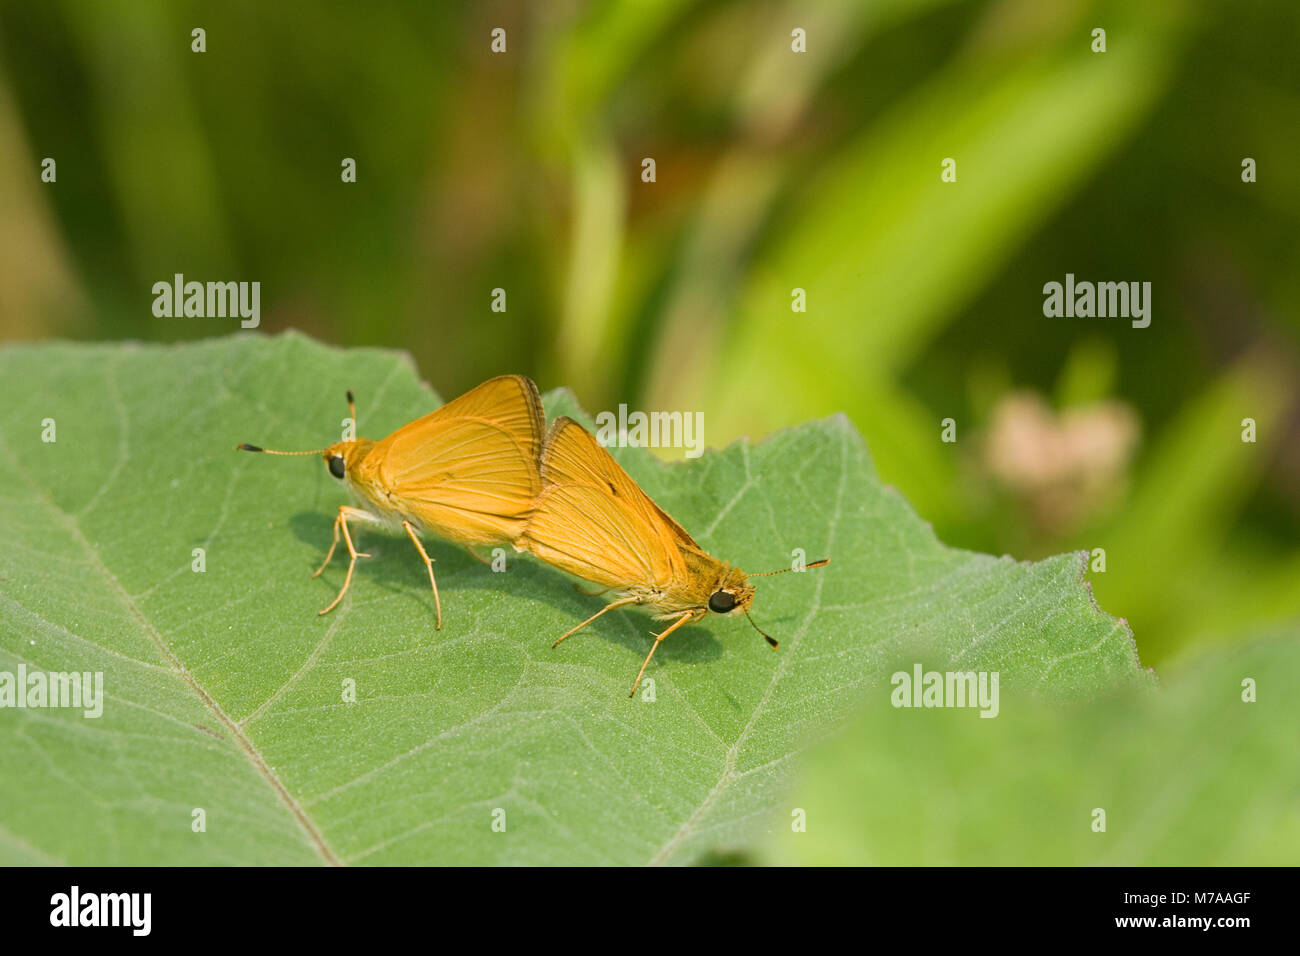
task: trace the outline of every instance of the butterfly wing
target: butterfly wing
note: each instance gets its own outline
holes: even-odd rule
[[[552,565],[606,587],[669,588],[683,579],[686,570],[680,544],[699,550],[687,532],[656,505],[588,431],[572,419],[561,417],[552,424],[543,446],[541,471],[543,487],[524,532],[521,546]]]
[[[540,489],[539,460],[545,420],[536,385],[524,376],[510,375],[493,378],[418,420],[404,426],[379,443],[366,460],[393,507],[439,537],[466,544],[494,544],[510,542],[520,533]]]

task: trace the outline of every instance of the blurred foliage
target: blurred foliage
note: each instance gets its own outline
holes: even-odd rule
[[[346,4],[0,2],[0,337],[179,340],[228,332],[231,322],[153,317],[151,284],[171,276],[262,281],[263,330],[296,327],[340,344],[405,347],[444,395],[510,369],[574,388],[585,407],[702,408],[711,445],[844,409],[866,436],[879,469],[950,542],[1030,559],[1066,548],[1106,548],[1107,571],[1092,575],[1101,606],[1131,620],[1146,663],[1300,616],[1300,236],[1299,7],[1291,0],[1075,0],[582,3]],[[1040,395],[1039,431],[1088,469],[1031,489],[990,464],[1009,399]],[[1154,321],[1143,331],[1116,320],[1043,318],[1041,287],[1070,271],[1081,279],[1151,281]],[[1103,461],[1069,445],[1079,412],[1114,453]],[[44,156],[58,159],[57,185],[38,180]],[[1258,160],[1259,183],[1240,182],[1242,157]],[[342,158],[357,158],[358,183],[340,183]],[[489,32],[506,28],[508,53],[490,52]],[[958,182],[939,182],[943,158],[957,159]],[[190,52],[192,27],[207,30],[207,53]],[[807,30],[808,53],[791,53],[792,28]],[[1107,29],[1107,53],[1090,51],[1092,28]],[[1240,442],[1244,417],[1257,420],[1258,443]],[[490,311],[493,288],[507,289],[508,312]],[[957,422],[957,443],[939,441],[941,419]],[[807,290],[808,312],[791,312],[793,288]],[[657,182],[640,181],[645,156],[657,160]]]
[[[1300,676],[1300,644],[1292,631],[1205,653],[1188,666],[1172,666],[1162,679],[1163,694],[1121,693],[1068,708],[1053,707],[1002,691],[997,719],[985,720],[973,709],[894,709],[885,681],[867,696],[867,705],[842,733],[819,743],[806,758],[803,777],[774,816],[773,835],[761,861],[804,865],[1293,866],[1300,853],[1300,765],[1294,753],[1300,706],[1291,690]],[[791,807],[803,809],[806,831],[793,830]],[[1105,812],[1105,832],[1095,831],[1098,809]]]

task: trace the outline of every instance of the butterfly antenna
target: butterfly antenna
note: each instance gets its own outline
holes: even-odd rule
[[[757,625],[750,616],[748,610],[743,611],[747,619],[751,625],[771,646],[775,650],[779,648],[779,642],[761,629]]]
[[[796,570],[795,568],[784,568],[774,571],[748,574],[747,577],[768,576],[790,572]],[[826,558],[808,564],[801,570],[805,570],[824,566],[830,563],[831,558]]]
[[[744,612],[752,627],[771,645],[774,650],[779,648],[779,642],[761,629],[753,620],[746,608]],[[797,570],[795,568],[785,568],[774,571],[749,574],[748,577],[769,576]],[[802,570],[824,566],[830,563],[830,557],[807,564]]]
[[[325,450],[324,448],[315,450],[299,451],[287,451],[267,449],[262,447],[246,443],[242,443],[236,446],[238,450],[274,455],[291,456],[321,455]]]
[[[349,410],[349,415],[353,423],[354,433],[355,435],[355,430],[357,418],[356,417],[354,393],[349,389],[346,393],[346,398]]]

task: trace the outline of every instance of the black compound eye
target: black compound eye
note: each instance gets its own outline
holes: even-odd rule
[[[345,461],[343,457],[339,455],[332,455],[329,460],[328,465],[330,473],[337,479],[343,479],[345,475]]]
[[[716,613],[726,613],[732,610],[736,605],[736,600],[733,594],[729,592],[720,590],[711,595],[708,604],[710,610]]]

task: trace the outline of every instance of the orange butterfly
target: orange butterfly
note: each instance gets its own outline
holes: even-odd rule
[[[407,533],[428,569],[437,611],[437,629],[442,623],[440,601],[432,564],[418,536],[422,532],[463,545],[479,560],[471,546],[511,543],[522,531],[541,486],[538,463],[545,418],[536,385],[527,377],[511,374],[489,380],[433,412],[402,427],[379,442],[362,438],[338,442],[323,449],[300,452],[273,451],[245,443],[238,446],[242,450],[282,455],[322,455],[330,474],[345,483],[358,504],[340,506],[334,525],[332,546],[314,578],[330,564],[341,532],[351,559],[341,591],[320,614],[332,611],[348,590],[357,558],[370,556],[355,549],[348,521],[368,523]],[[350,414],[355,424],[355,404],[351,391],[347,395]]]
[[[676,521],[656,505],[588,431],[569,417],[557,418],[545,435],[541,463],[542,489],[516,548],[525,550],[556,567],[618,593],[618,598],[556,640],[553,647],[611,609],[632,605],[648,607],[656,619],[674,622],[656,636],[628,696],[633,695],[656,648],[670,633],[711,613],[747,615],[756,591],[744,572],[707,554]],[[750,621],[775,649],[779,644]],[[830,562],[826,559],[806,565],[817,568]]]

